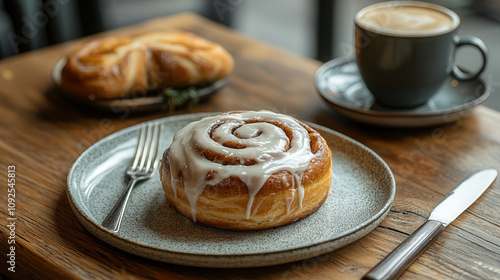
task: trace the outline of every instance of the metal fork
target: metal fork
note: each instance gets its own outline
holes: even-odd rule
[[[159,163],[158,156],[162,130],[162,126],[155,122],[154,124],[142,125],[135,155],[132,163],[126,172],[130,179],[127,187],[110,212],[102,223],[102,226],[113,232],[118,232],[120,228],[122,220],[129,198],[134,187],[138,182],[150,179],[157,169]]]

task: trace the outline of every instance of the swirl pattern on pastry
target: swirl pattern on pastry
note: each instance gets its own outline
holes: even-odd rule
[[[232,112],[204,118],[199,121],[192,122],[176,133],[170,148],[165,151],[160,171],[162,183],[168,201],[182,214],[203,224],[223,228],[241,230],[269,228],[289,223],[304,217],[316,211],[324,202],[329,192],[331,179],[331,153],[325,141],[315,130],[291,117],[267,111]]]
[[[83,45],[68,56],[67,61],[61,72],[61,86],[67,92],[83,99],[111,99],[142,94],[150,90],[171,87],[179,88],[213,82],[225,77],[232,71],[234,62],[230,54],[220,45],[206,40],[190,33],[178,31],[151,33],[138,36],[108,37],[92,40]]]

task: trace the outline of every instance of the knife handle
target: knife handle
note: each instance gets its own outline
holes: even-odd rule
[[[433,220],[429,220],[421,226],[407,239],[394,250],[376,266],[361,279],[368,280],[397,279],[415,259],[417,259],[434,241],[444,230],[445,226],[440,222]]]

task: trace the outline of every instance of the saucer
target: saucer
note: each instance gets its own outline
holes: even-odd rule
[[[351,58],[338,58],[327,62],[318,69],[315,75],[315,84],[318,91],[321,96],[331,108],[340,114],[356,121],[374,125],[392,127],[419,127],[439,125],[455,121],[465,116],[473,109],[485,101],[490,93],[490,86],[483,77],[469,81],[460,81],[450,75],[438,92],[425,104],[417,107],[406,109],[399,109],[386,107],[377,103],[372,95],[366,87],[362,80],[355,60]]]

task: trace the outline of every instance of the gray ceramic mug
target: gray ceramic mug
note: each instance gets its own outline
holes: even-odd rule
[[[437,92],[450,73],[457,79],[462,80],[476,79],[486,67],[487,57],[487,49],[483,41],[475,37],[457,35],[457,31],[460,21],[458,15],[452,11],[442,6],[420,2],[397,1],[380,3],[369,6],[358,12],[355,17],[355,35],[356,59],[362,79],[379,104],[394,107],[413,107],[424,104]],[[466,45],[475,46],[482,54],[482,65],[479,70],[474,73],[467,73],[460,70],[455,64],[455,50],[459,47]]]

